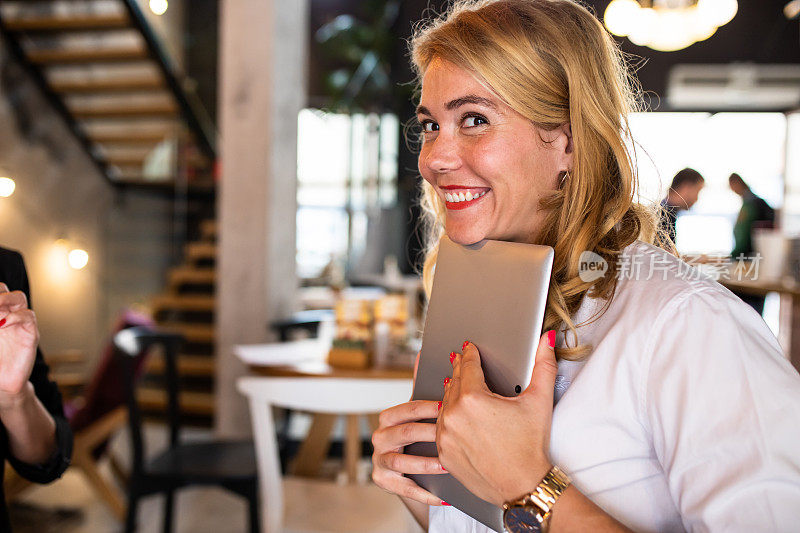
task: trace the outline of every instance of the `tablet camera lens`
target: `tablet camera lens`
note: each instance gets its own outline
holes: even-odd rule
[[[518,394],[522,391],[520,390],[522,390],[520,385],[516,385],[515,388],[515,393]]]

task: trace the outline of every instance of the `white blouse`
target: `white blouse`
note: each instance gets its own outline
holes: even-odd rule
[[[637,240],[623,251],[623,268],[613,301],[600,318],[577,328],[582,341],[593,345],[592,355],[584,362],[559,361],[550,448],[551,460],[569,474],[575,486],[598,506],[634,531],[800,532],[800,376],[783,355],[779,343],[759,315],[721,285],[661,249]],[[491,530],[453,507],[431,507],[429,533],[458,532],[487,533]],[[576,325],[593,316],[603,302],[587,298],[576,314]],[[564,346],[564,336],[558,335],[557,344]]]

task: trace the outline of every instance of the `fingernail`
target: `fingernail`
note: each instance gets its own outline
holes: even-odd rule
[[[444,386],[447,386],[451,380],[451,378],[444,378],[443,383]]]
[[[442,404],[442,403],[440,400],[437,405],[437,411],[441,410]]]
[[[449,506],[451,505],[446,502],[442,500],[441,503],[442,506]]]
[[[462,351],[465,350],[465,349],[469,343],[468,339],[466,342],[465,340],[463,344],[462,345]]]
[[[1,320],[0,321],[0,327],[1,327],[6,323],[6,319],[5,318]]]
[[[441,464],[440,466],[441,470],[445,472],[448,472],[447,469],[445,469]]]
[[[458,354],[455,352],[450,352],[450,359],[451,365]]]
[[[548,343],[551,348],[554,348],[555,344],[556,333],[555,330],[551,330],[547,332],[548,339]]]

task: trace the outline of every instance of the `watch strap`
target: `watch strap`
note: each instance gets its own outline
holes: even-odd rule
[[[523,496],[516,500],[503,504],[503,508],[506,512],[510,509],[516,507],[523,507],[532,508],[536,510],[535,514],[541,525],[541,531],[547,532],[549,525],[549,520],[553,506],[557,500],[571,483],[570,478],[560,469],[554,465],[532,492]]]
[[[528,495],[531,500],[546,513],[550,512],[556,501],[566,489],[571,482],[568,476],[556,466],[553,466],[543,479],[537,486],[532,493]]]

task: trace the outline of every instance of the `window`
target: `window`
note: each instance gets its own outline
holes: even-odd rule
[[[297,257],[298,274],[302,278],[316,277],[333,260],[345,263],[353,256],[359,254],[366,239],[368,214],[373,210],[394,206],[397,200],[397,163],[400,129],[398,118],[391,114],[352,114],[330,113],[312,109],[304,109],[298,115],[298,166]]]

